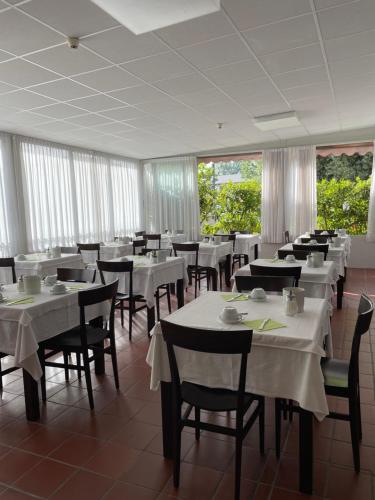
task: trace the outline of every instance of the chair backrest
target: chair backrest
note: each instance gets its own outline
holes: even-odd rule
[[[100,243],[77,243],[78,251],[78,253],[82,254],[82,250],[85,251],[96,251],[97,253],[97,260],[100,260]]]
[[[96,269],[83,269],[61,268],[57,268],[57,279],[63,281],[69,281],[85,283],[94,283],[96,274]]]
[[[174,324],[164,320],[160,320],[163,337],[167,345],[168,356],[170,367],[172,382],[172,389],[177,402],[181,402],[180,377],[174,349],[175,346],[187,350],[198,352],[217,354],[226,354],[230,355],[237,354],[241,354],[241,359],[238,386],[237,410],[241,412],[243,406],[245,390],[247,366],[247,358],[251,350],[252,336],[252,330],[242,330],[226,332],[219,330],[203,330]]]
[[[76,246],[66,246],[64,247],[60,247],[61,249],[61,253],[64,254],[78,254],[79,252],[78,247]]]
[[[310,236],[311,239],[314,239],[320,243],[326,243],[328,240],[338,236],[335,234],[331,234],[327,235],[315,234],[311,233]]]
[[[102,284],[105,286],[106,282],[104,274],[105,272],[116,273],[116,274],[121,273],[129,273],[129,281],[127,289],[128,296],[133,296],[133,261],[120,261],[116,262],[110,261],[97,261],[97,266],[99,271]]]
[[[359,352],[362,335],[366,333],[369,329],[372,318],[374,307],[372,300],[366,295],[362,293],[359,304],[357,319],[354,332],[352,343],[349,371],[349,388],[353,390],[357,389],[359,366]]]
[[[135,237],[144,236],[146,233],[146,231],[137,231],[139,232],[135,232]]]
[[[335,230],[329,230],[319,229],[315,229],[314,231],[314,235],[319,235],[324,232],[326,231],[331,237],[334,236],[334,237],[338,235],[335,232]]]
[[[136,255],[136,248],[146,247],[146,240],[142,239],[143,240],[135,240],[132,242],[133,246],[133,255]]]
[[[326,244],[329,237],[329,236],[312,235],[312,237],[310,234],[310,237],[301,237],[301,243],[308,243],[312,240],[314,240],[321,244]]]
[[[292,247],[293,247],[293,251],[298,251],[302,250],[308,252],[308,253],[313,252],[323,252],[324,254],[324,261],[325,259],[326,261],[329,248],[329,244],[309,245],[297,244],[293,244]]]
[[[285,231],[284,234],[284,242],[286,243],[290,243],[290,236],[289,231]]]
[[[280,259],[284,259],[288,255],[292,255],[298,260],[306,260],[307,256],[308,254],[309,256],[309,252],[305,250],[297,250],[299,251],[293,250],[285,250],[279,249],[278,252],[278,258]]]
[[[232,233],[230,234],[216,234],[213,236],[217,236],[221,237],[221,241],[223,242],[227,242],[232,241],[233,243],[233,251],[235,250],[236,234]]]
[[[181,252],[185,254],[188,253],[193,253],[194,255],[194,266],[197,267],[198,265],[199,243],[172,243],[173,252],[176,257],[178,256],[178,252]]]
[[[273,266],[262,266],[258,265],[250,264],[251,275],[258,276],[290,276],[294,277],[295,282],[294,286],[298,286],[298,283],[301,275],[302,265],[296,266],[285,267]]]
[[[145,241],[146,239],[146,246],[148,246],[148,241],[158,241],[158,247],[160,250],[161,246],[161,234],[144,234],[143,237]]]
[[[17,279],[15,269],[15,261],[13,257],[8,257],[10,258],[0,258],[0,268],[11,268],[12,275],[12,279],[13,283],[17,283]]]
[[[293,287],[295,282],[294,276],[269,276],[235,275],[236,287],[238,292],[249,291],[253,290],[255,288],[262,288],[266,291],[273,292],[282,292],[283,288],[288,287]]]
[[[184,234],[184,230],[182,229],[177,229],[176,232],[176,234]]]

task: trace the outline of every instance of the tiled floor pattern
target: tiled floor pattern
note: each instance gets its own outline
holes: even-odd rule
[[[149,369],[144,362],[149,343],[145,333],[146,319],[143,311],[136,315],[134,341],[129,344],[126,330],[116,323],[121,391],[116,393],[108,362],[107,375],[94,378],[96,412],[90,412],[84,386],[72,371],[69,385],[65,384],[64,375],[61,370],[48,369],[48,403],[42,407],[42,420],[36,424],[25,420],[22,381],[20,370],[7,376],[0,403],[0,500],[23,500],[34,498],[51,498],[57,500],[144,500],[159,499],[230,500],[233,496],[233,460],[234,446],[232,438],[204,432],[198,445],[191,431],[184,431],[182,455],[181,484],[177,492],[173,487],[171,476],[171,463],[162,457],[160,403],[159,394],[149,390]],[[358,476],[353,472],[349,427],[346,423],[326,420],[315,426],[315,490],[312,499],[352,500],[375,500],[375,416],[373,347],[375,343],[374,330],[363,338],[360,357],[363,440],[361,448],[362,471]],[[263,457],[258,453],[256,427],[248,435],[243,450],[242,499],[296,500],[305,496],[298,493],[298,417],[292,425],[284,424],[282,458],[277,462],[274,451],[273,401],[267,402],[266,452]],[[332,323],[336,357],[348,358],[359,295],[364,290],[375,296],[375,270],[349,270],[343,311],[335,311]],[[330,401],[330,407],[346,407],[342,401]],[[222,422],[231,418],[225,414],[214,417]],[[187,300],[193,298],[189,290]],[[212,420],[212,414],[204,417]]]

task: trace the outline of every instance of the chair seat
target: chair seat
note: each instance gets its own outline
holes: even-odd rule
[[[72,349],[81,347],[80,327],[75,327],[75,328],[56,336],[46,340],[42,343],[44,348],[51,349],[58,348],[71,347]],[[88,345],[93,345],[97,344],[107,338],[108,332],[104,329],[93,327],[86,325],[87,337],[87,341]]]
[[[237,392],[225,389],[215,389],[187,382],[183,382],[181,385],[181,395],[183,400],[193,406],[209,411],[233,411],[237,409],[238,396]],[[246,410],[256,398],[251,394],[245,394],[244,403]]]
[[[348,387],[349,362],[332,358],[326,358],[322,360],[322,369],[324,378],[324,382],[326,386],[345,388],[349,388]]]

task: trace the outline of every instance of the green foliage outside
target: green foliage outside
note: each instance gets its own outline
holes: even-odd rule
[[[262,160],[247,160],[243,161],[221,162],[214,165],[202,163],[198,164],[198,180],[200,200],[202,234],[213,234],[219,231],[228,232],[232,230],[248,230],[252,232],[260,232],[261,187]],[[365,155],[355,154],[351,156],[346,155],[325,157],[317,156],[317,196],[318,214],[317,227],[324,229],[345,228],[351,234],[365,234],[367,230],[368,209],[372,167],[372,152]],[[230,182],[216,186],[217,176],[240,173],[243,181],[236,183]]]

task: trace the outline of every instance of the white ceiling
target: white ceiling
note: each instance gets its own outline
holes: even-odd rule
[[[375,131],[375,0],[222,0],[222,11],[143,35],[134,35],[89,0],[0,0],[0,129],[22,134],[138,158],[146,158],[212,150],[230,149],[261,144],[283,145],[300,137],[307,142],[315,135],[340,133],[346,137],[352,129],[370,128]],[[273,132],[261,132],[253,126],[252,118],[259,115],[291,111],[297,112],[302,126]],[[79,36],[82,41],[78,50],[68,49],[66,36]],[[217,127],[218,122],[225,123],[221,131]]]

